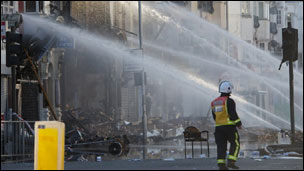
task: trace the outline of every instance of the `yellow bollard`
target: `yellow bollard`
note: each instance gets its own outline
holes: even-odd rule
[[[39,121],[35,122],[35,138],[34,161],[34,170],[64,170],[64,149],[65,127],[64,123],[56,121]]]

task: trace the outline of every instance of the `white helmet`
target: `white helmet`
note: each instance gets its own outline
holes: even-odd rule
[[[234,88],[232,84],[233,83],[231,83],[228,81],[222,81],[219,86],[219,92],[222,93],[231,93],[233,88]]]

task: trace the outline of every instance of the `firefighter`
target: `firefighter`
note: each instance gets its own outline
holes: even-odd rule
[[[237,114],[234,100],[229,97],[232,93],[233,85],[228,81],[222,81],[219,86],[219,92],[221,93],[220,97],[213,100],[211,104],[213,117],[215,121],[216,126],[214,136],[215,134],[215,139],[217,146],[217,160],[218,166],[220,170],[228,170],[228,168],[239,169],[239,167],[235,165],[239,152],[240,148],[240,140],[238,132],[236,128],[237,126],[240,130],[242,128],[242,124]],[[228,163],[226,167],[226,160],[227,140],[230,144],[230,148],[228,158]]]

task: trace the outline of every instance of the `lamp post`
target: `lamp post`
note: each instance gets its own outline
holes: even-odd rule
[[[282,44],[283,52],[283,58],[281,63],[279,69],[280,70],[282,63],[288,61],[289,67],[289,80],[290,100],[290,113],[291,131],[291,141],[293,145],[295,142],[295,127],[294,108],[294,87],[293,80],[294,82],[293,69],[293,62],[297,60],[298,58],[298,30],[291,27],[291,19],[289,15],[288,20],[288,27],[282,29],[282,33],[283,45]]]
[[[146,159],[147,147],[146,149],[147,139],[147,118],[146,113],[145,96],[145,83],[144,60],[142,44],[142,40],[141,27],[142,29],[141,20],[141,1],[138,1],[138,8],[139,26],[139,48],[142,52],[142,67],[141,80],[142,86],[141,84],[142,96],[142,115],[143,133],[143,159]]]

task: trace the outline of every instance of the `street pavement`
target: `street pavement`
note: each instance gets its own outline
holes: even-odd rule
[[[65,162],[65,170],[218,170],[216,162],[216,158],[189,159],[173,159],[169,158],[167,159],[153,159],[143,160],[139,159],[119,160],[113,160],[97,162],[82,162],[78,161],[70,162]],[[238,165],[241,170],[303,170],[303,158],[297,157],[281,157],[277,158],[264,159],[242,158],[237,161],[236,165]],[[33,170],[33,163],[20,163],[18,164],[1,164],[1,170]]]

